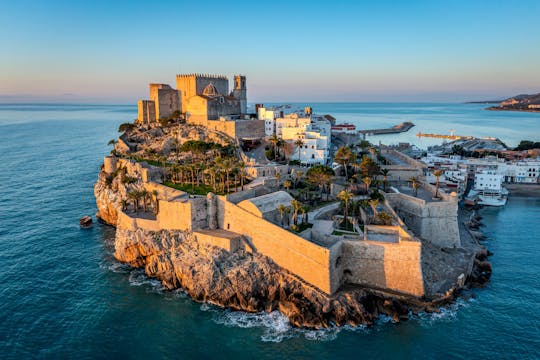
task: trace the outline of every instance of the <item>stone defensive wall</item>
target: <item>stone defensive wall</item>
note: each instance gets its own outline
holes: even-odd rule
[[[218,227],[238,234],[242,234],[248,245],[248,250],[260,253],[270,258],[280,266],[327,293],[334,293],[341,285],[337,278],[331,276],[332,270],[330,262],[332,257],[331,250],[316,244],[261,218],[254,215],[229,201],[220,195],[217,199],[217,221]]]
[[[360,241],[345,240],[341,242],[341,261],[339,261],[338,269],[343,275],[342,282],[383,289],[389,289],[419,297],[425,295],[421,263],[421,243],[415,240],[410,241],[405,238],[395,242],[388,242],[364,240]]]
[[[233,138],[262,138],[265,136],[264,121],[258,120],[242,120],[207,120],[205,124],[204,124],[208,129],[222,132]]]
[[[429,241],[435,245],[442,248],[452,248],[461,246],[457,214],[458,208],[457,197],[441,194],[443,200],[437,201],[428,201],[402,193],[387,193],[385,197],[387,201],[407,226],[410,229],[418,236]]]
[[[402,182],[407,181],[412,177],[418,178],[423,175],[423,171],[421,169],[414,167],[410,167],[399,165],[381,165],[381,169],[385,169],[390,170],[386,179],[390,182]]]
[[[280,266],[312,285],[329,294],[336,292],[344,284],[350,284],[392,290],[417,296],[424,295],[421,265],[421,243],[412,237],[400,226],[383,227],[379,226],[365,226],[365,237],[352,240],[341,238],[331,246],[324,247],[272,223],[236,205],[245,200],[266,194],[270,191],[263,186],[224,196],[210,194],[206,197],[190,196],[186,193],[152,181],[144,181],[143,185],[148,192],[158,191],[159,209],[157,216],[147,213],[134,213],[118,212],[118,228],[130,230],[143,229],[151,231],[170,230],[192,231],[200,242],[223,248],[228,251],[235,251],[240,248],[260,253],[270,258]],[[105,171],[115,171],[117,166],[125,166],[129,174],[134,175],[145,173],[146,165],[127,160],[107,157],[104,166]]]
[[[427,169],[427,165],[426,164],[422,162],[412,158],[398,151],[394,150],[387,149],[386,151],[385,149],[382,155],[384,156],[385,153],[390,155],[413,167],[421,169]]]

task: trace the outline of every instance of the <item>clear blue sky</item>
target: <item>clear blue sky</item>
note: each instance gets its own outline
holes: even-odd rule
[[[0,6],[0,102],[21,101],[47,101],[129,103],[148,96],[148,82],[162,82],[174,85],[176,73],[195,72],[227,74],[243,73],[247,75],[249,101],[454,101],[497,98],[522,93],[540,92],[540,48],[538,38],[540,31],[540,1],[337,1],[144,1],[44,1],[2,0]]]

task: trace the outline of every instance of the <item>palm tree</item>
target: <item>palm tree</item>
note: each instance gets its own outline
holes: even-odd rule
[[[292,210],[288,207],[285,207],[285,210],[284,211],[287,216],[286,217],[287,221],[287,225],[290,225],[290,221],[288,213],[289,215],[291,211]]]
[[[283,183],[283,185],[288,192],[291,186],[292,186],[292,182],[289,180],[285,180]]]
[[[348,221],[347,219],[348,213],[349,204],[351,200],[353,197],[353,193],[348,190],[342,190],[337,196],[344,204],[344,221],[345,229],[347,229],[347,225]]]
[[[369,189],[372,182],[372,181],[371,177],[367,176],[362,179],[362,181],[366,186],[366,191],[369,195]]]
[[[300,208],[302,215],[302,224],[304,224],[308,223],[309,219],[308,218],[308,213],[310,209],[311,208],[307,205],[303,205],[301,209]]]
[[[133,201],[133,206],[135,214],[136,213],[138,213],[138,204],[139,196],[138,191],[134,190],[128,192],[128,198]]]
[[[158,194],[159,194],[157,190],[153,190],[152,192],[153,200],[154,198],[155,208],[154,206],[156,216],[159,212],[159,203]]]
[[[378,213],[377,211],[377,207],[379,204],[379,199],[373,199],[369,201],[369,205],[370,205],[373,211],[373,219],[375,219],[376,218]]]
[[[110,146],[112,145],[114,147],[116,143],[116,140],[114,139],[112,139],[106,144]]]
[[[279,212],[281,223],[281,227],[284,227],[284,215],[286,210],[286,206],[282,204],[279,204],[277,207],[277,211]]]
[[[389,172],[389,170],[387,169],[381,169],[380,173],[383,177],[383,182],[384,192],[386,192],[387,183],[387,179]]]
[[[304,144],[304,142],[299,137],[294,143],[294,144],[297,148],[298,152],[298,160],[300,163],[301,157],[301,149]]]
[[[293,209],[293,221],[294,225],[297,225],[298,223],[298,213],[300,210],[302,206],[302,205],[298,200],[294,199],[291,201],[291,205]]]
[[[414,177],[409,178],[409,180],[411,183],[411,185],[415,192],[415,197],[419,196],[418,195],[418,190],[420,186],[420,185],[416,178]]]
[[[345,177],[348,178],[348,172],[347,168],[349,163],[354,161],[355,157],[355,155],[352,151],[348,146],[343,146],[338,149],[334,157],[335,161],[343,165],[345,172]]]
[[[237,165],[238,165],[240,179],[241,185],[241,190],[244,191],[244,186],[245,172],[246,166],[244,162],[240,161]]]
[[[140,191],[140,198],[142,198],[143,202],[143,209],[145,213],[147,210],[147,200],[150,194],[146,189],[144,189]]]
[[[436,169],[438,170],[433,171],[433,174],[436,178],[436,183],[435,198],[439,198],[438,192],[439,186],[439,180],[440,176],[444,174],[444,170],[440,169]]]
[[[274,161],[277,161],[277,152],[278,144],[280,141],[281,140],[277,137],[278,136],[274,134],[270,137],[269,141],[273,144],[274,150]]]

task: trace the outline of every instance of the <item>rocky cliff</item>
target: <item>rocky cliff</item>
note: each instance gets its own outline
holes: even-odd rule
[[[327,327],[331,325],[344,325],[371,324],[381,314],[389,315],[396,321],[407,318],[409,311],[434,310],[442,302],[434,303],[399,297],[372,290],[357,288],[345,289],[331,296],[311,286],[280,267],[267,257],[241,250],[231,253],[213,246],[199,243],[193,233],[178,231],[167,231],[153,232],[140,229],[133,231],[118,228],[116,232],[115,249],[115,256],[119,261],[127,263],[134,267],[143,268],[148,276],[158,279],[169,289],[182,288],[196,301],[209,302],[232,309],[253,312],[278,310],[288,317],[292,325],[313,328]],[[96,197],[99,218],[112,225],[116,225],[122,194],[128,190],[127,186],[120,181],[120,177],[112,178],[101,172],[94,189]]]

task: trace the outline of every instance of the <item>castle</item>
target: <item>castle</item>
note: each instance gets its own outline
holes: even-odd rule
[[[229,92],[229,79],[222,75],[196,74],[178,74],[176,78],[176,90],[167,84],[149,84],[150,100],[138,100],[138,114],[137,123],[141,125],[157,123],[160,119],[169,117],[175,114],[183,114],[188,123],[199,125],[224,133],[232,138],[257,138],[264,137],[264,122],[256,121],[255,117],[247,114],[247,98],[246,77],[242,75],[234,75],[234,88]]]
[[[162,118],[168,117],[177,112],[185,113],[194,123],[203,120],[217,120],[221,116],[241,116],[247,114],[247,100],[246,77],[242,75],[234,75],[234,89],[229,93],[229,79],[223,75],[195,74],[178,74],[176,78],[176,90],[167,84],[149,84],[150,100],[138,100],[138,122],[144,124],[155,122]]]

